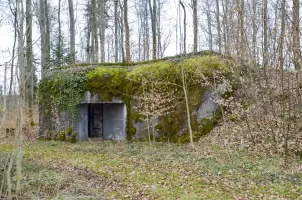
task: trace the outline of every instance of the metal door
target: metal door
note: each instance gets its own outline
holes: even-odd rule
[[[125,108],[125,104],[113,103],[111,104],[103,104],[103,111],[104,115],[103,124],[103,135],[104,139],[111,140],[125,140],[125,123],[126,117]]]
[[[102,134],[103,126],[103,108],[102,104],[94,104],[94,110],[93,108],[94,114],[94,120],[93,125],[94,123],[93,137],[102,137],[103,133]]]

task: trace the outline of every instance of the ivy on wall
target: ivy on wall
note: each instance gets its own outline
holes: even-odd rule
[[[76,119],[78,116],[78,107],[80,102],[83,98],[85,92],[85,88],[87,81],[87,77],[85,73],[71,74],[57,73],[49,77],[43,78],[40,82],[39,86],[39,90],[38,101],[44,115],[50,118],[54,115],[53,111],[57,112],[66,111],[71,119]]]

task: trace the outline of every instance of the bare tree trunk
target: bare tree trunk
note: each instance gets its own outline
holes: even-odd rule
[[[186,31],[186,10],[184,5],[182,1],[179,1],[179,2],[183,9],[184,13],[184,18],[183,23],[184,27],[184,31],[183,38],[184,36],[183,41],[183,50],[184,52],[182,53],[186,54],[186,34],[187,36]]]
[[[90,22],[91,20],[89,18],[88,22],[87,35],[86,52],[86,62],[90,63],[91,61],[91,49],[90,45],[91,31],[91,27]]]
[[[145,2],[145,14],[144,18],[145,17],[144,21],[145,29],[144,49],[144,60],[149,60],[150,58],[150,50],[149,35],[150,37],[149,32],[149,21],[148,19],[149,15],[148,8],[148,4],[149,3]]]
[[[219,53],[223,52],[221,51],[222,47],[220,46],[222,46],[221,39],[221,33],[220,18],[220,13],[219,0],[216,0],[216,17],[217,25],[218,41],[218,45]]]
[[[119,31],[120,36],[119,36],[120,38],[120,42],[119,46],[121,53],[120,53],[122,61],[123,62],[125,62],[125,58],[124,43],[124,26],[122,18],[124,18],[121,16],[123,16],[123,12],[119,13],[122,15],[119,17],[119,27],[120,33]],[[121,4],[120,6],[120,10],[123,11],[123,8]]]
[[[280,41],[279,48],[279,66],[281,74],[281,86],[283,96],[285,94],[284,83],[284,41],[285,33],[286,7],[286,0],[282,0],[281,27]],[[284,123],[285,117],[285,107],[282,103],[281,109],[282,125],[282,131],[284,143],[284,154],[285,152],[284,158],[286,161],[288,153],[287,150],[287,139],[285,131],[285,121]]]
[[[157,51],[157,32],[156,28],[157,18],[157,4],[156,0],[153,0],[153,5],[151,5],[151,0],[149,0],[149,5],[151,20],[152,36],[152,59],[156,59]]]
[[[124,18],[125,34],[125,43],[126,57],[126,61],[129,62],[131,61],[130,48],[130,35],[129,31],[128,16],[128,0],[124,0]]]
[[[161,54],[162,50],[161,39],[161,4],[160,0],[157,0],[157,24],[156,22],[157,28],[157,58],[161,58],[162,57]]]
[[[258,0],[253,0],[252,5],[252,54],[253,62],[256,63],[257,55],[257,8]]]
[[[300,28],[299,13],[300,15],[299,9],[300,7],[299,0],[293,0],[293,18],[292,22],[293,40],[293,46],[294,64],[296,72],[296,76],[297,88],[296,90],[298,101],[297,101],[299,106],[297,110],[298,117],[299,116],[301,116],[302,111],[301,104],[302,106],[302,102],[300,90],[302,88],[301,74],[301,60],[300,41]],[[297,125],[300,126],[301,126],[301,123]],[[301,129],[301,127],[300,127],[297,129]]]
[[[206,10],[207,21],[208,31],[208,40],[209,50],[211,50],[212,52],[213,48],[213,42],[212,27],[212,21],[210,9],[210,5],[208,0],[206,2],[207,9]]]
[[[293,39],[293,47],[294,61],[295,69],[298,71],[302,70],[301,69],[301,60],[300,43],[300,34],[299,13],[300,3],[299,5],[299,0],[293,0],[293,19],[292,23]]]
[[[17,38],[18,19],[17,16],[17,10],[12,8],[13,7],[10,7],[12,14],[13,12],[14,18],[14,40],[12,52],[12,56],[11,69],[10,79],[9,92],[9,96],[12,97],[13,84],[14,78],[14,66],[15,54]],[[10,110],[10,105],[9,108]]]
[[[25,92],[25,81],[24,50],[24,36],[23,32],[24,14],[23,2],[21,0],[18,4],[19,8],[18,7],[19,12],[20,26],[19,36],[19,40],[20,44],[19,45],[18,58],[19,62],[20,80],[20,96],[18,112],[18,121],[17,119],[18,125],[18,131],[16,134],[18,135],[17,144],[16,171],[16,191],[19,195],[21,191],[22,167],[22,141],[23,115],[23,111]]]
[[[45,11],[45,0],[39,0],[39,22],[41,38],[41,69],[42,73],[41,77],[42,79],[45,75],[47,70],[46,61],[46,32]]]
[[[239,11],[239,14],[238,12],[239,16],[238,18],[239,20],[240,36],[240,46],[239,50],[240,50],[239,54],[242,60],[243,57],[245,60],[245,36],[244,32],[245,34],[244,23],[244,11],[245,7],[244,4],[244,0],[239,0],[239,6],[238,4],[239,8],[238,7]]]
[[[114,0],[114,22],[115,32],[114,30],[115,36],[115,62],[118,62],[118,25],[119,27],[118,22],[118,0]]]
[[[33,89],[33,72],[34,74],[33,65],[33,59],[32,40],[32,0],[26,0],[26,70],[26,85],[27,105],[29,109],[29,114],[32,122],[33,120],[33,96],[32,91],[33,93],[32,87]]]
[[[3,92],[3,113],[1,122],[0,129],[2,129],[6,119],[6,115],[7,103],[6,97],[7,97],[6,93],[6,89],[7,73],[7,65],[9,64],[5,63],[4,76]],[[1,189],[0,192],[1,194]]]
[[[61,30],[62,32],[61,27],[61,0],[59,0],[58,11],[58,48],[59,52],[57,58],[59,67],[62,63],[62,51],[61,53],[62,45],[62,35]]]
[[[142,47],[141,42],[142,38],[141,40],[142,34],[142,26],[141,28],[142,24],[141,22],[140,24],[140,18],[141,18],[139,14],[138,15],[137,17],[138,19],[137,23],[138,21],[138,30],[139,34],[138,43],[138,60],[140,63],[141,59],[141,45]]]
[[[70,30],[70,51],[71,59],[71,63],[75,63],[75,22],[74,15],[73,0],[68,0],[69,8],[70,28],[69,32]]]
[[[99,1],[100,5],[100,27],[99,31],[100,39],[100,44],[101,58],[101,62],[105,62],[105,32],[106,28],[105,17],[105,0],[101,0]]]
[[[181,70],[182,82],[183,88],[185,99],[186,104],[187,120],[188,129],[189,133],[190,141],[191,146],[194,146],[193,139],[193,135],[191,125],[191,116],[189,106],[188,100],[187,87],[186,79],[184,69],[184,65],[182,62],[181,66]]]
[[[46,55],[45,56],[46,67],[47,69],[45,70],[49,70],[51,65],[50,60],[51,62],[51,57],[50,52],[51,54],[50,37],[50,32],[51,34],[50,27],[50,22],[49,9],[48,0],[44,0],[45,5],[45,34],[45,51]]]
[[[92,62],[98,62],[98,41],[97,28],[97,24],[96,9],[96,0],[92,0],[91,3],[92,19],[92,34],[91,38],[92,44]]]
[[[193,49],[194,53],[196,53],[198,48],[198,23],[197,8],[197,0],[191,0],[193,11],[193,26],[194,38]]]
[[[268,0],[263,0],[263,43],[264,41],[263,46],[263,64],[265,69],[265,71],[268,64],[268,55],[269,57],[268,48]]]
[[[223,30],[224,44],[224,50],[225,54],[229,55],[230,46],[229,29],[229,23],[230,25],[229,20],[230,20],[228,16],[229,14],[229,0],[226,0],[221,2],[224,2],[223,7],[223,26],[224,32]]]

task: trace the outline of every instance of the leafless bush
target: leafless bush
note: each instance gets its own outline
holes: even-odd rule
[[[295,72],[288,70],[281,71],[274,69],[265,69],[253,66],[244,68],[244,71],[240,70],[237,71],[234,78],[238,81],[234,95],[226,102],[222,102],[228,111],[225,123],[221,126],[216,127],[213,132],[209,137],[212,142],[224,145],[234,145],[238,147],[242,147],[254,151],[263,152],[269,154],[285,155],[285,159],[289,155],[296,155],[301,156],[302,148],[302,139],[301,106],[299,102],[301,102],[301,90],[298,86]]]

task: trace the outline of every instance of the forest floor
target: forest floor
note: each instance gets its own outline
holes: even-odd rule
[[[218,146],[196,144],[194,148],[186,146],[178,146],[171,144],[156,143],[150,147],[148,143],[136,142],[91,141],[72,144],[64,142],[50,141],[26,142],[23,149],[24,157],[22,188],[21,199],[224,199],[302,199],[302,176],[301,163],[293,161],[286,170],[283,166],[283,160],[279,158],[256,155],[231,148],[222,148]],[[9,154],[13,148],[10,144],[0,144],[0,156],[3,167]],[[4,174],[0,164],[0,175],[1,181]]]

